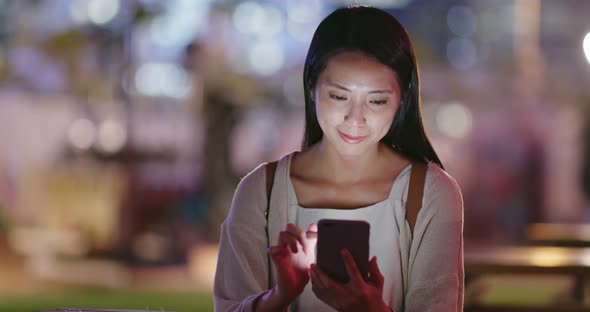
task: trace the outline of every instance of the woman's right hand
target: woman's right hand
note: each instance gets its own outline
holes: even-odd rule
[[[310,279],[309,270],[311,264],[315,262],[315,248],[317,240],[317,224],[311,224],[306,232],[294,224],[288,224],[285,231],[280,232],[278,241],[278,245],[270,247],[269,252],[276,269],[275,275],[276,283],[273,290],[282,303],[286,306],[290,304],[298,296],[302,293]]]

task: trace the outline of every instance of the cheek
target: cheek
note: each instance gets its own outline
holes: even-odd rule
[[[390,110],[378,115],[374,120],[375,120],[375,125],[377,125],[378,129],[376,129],[380,132],[384,132],[385,133],[388,131],[392,124],[396,113],[397,113],[397,109],[393,110]]]
[[[343,120],[344,112],[340,109],[334,105],[325,102],[321,103],[316,102],[316,111],[318,120],[321,126],[327,123],[337,123]]]

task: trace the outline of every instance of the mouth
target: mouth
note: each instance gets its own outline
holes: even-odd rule
[[[340,131],[338,131],[339,134],[344,141],[351,144],[357,144],[364,140],[367,137],[365,136],[352,136],[345,134]]]

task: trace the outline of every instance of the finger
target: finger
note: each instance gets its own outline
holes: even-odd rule
[[[311,270],[311,276],[312,290],[318,299],[329,305],[337,310],[342,310],[338,307],[342,304],[342,300],[346,300],[347,296],[350,292],[345,288],[347,287],[333,280],[316,265],[312,263]]]
[[[338,282],[333,279],[318,266],[314,264],[310,265],[313,267],[317,276],[323,287],[340,291],[343,287],[341,283]]]
[[[297,253],[298,249],[297,244],[298,246],[297,241],[292,235],[285,231],[281,231],[279,234],[279,245],[284,245],[289,247],[293,253]]]
[[[282,231],[280,233],[279,231],[278,245],[285,246],[289,246],[290,241],[289,240],[288,235]]]
[[[353,284],[361,285],[365,282],[361,275],[355,262],[354,259],[350,253],[347,249],[343,249],[341,252],[342,257],[345,265],[345,268],[350,278],[350,282],[355,283]]]
[[[318,227],[316,223],[311,223],[309,226],[307,231],[310,232],[316,232],[317,234],[318,228]]]
[[[321,286],[321,282],[314,268],[316,266],[313,264],[312,263],[309,270],[310,278],[311,282],[313,287],[319,287]]]
[[[306,244],[303,245],[304,251],[307,255],[311,253],[315,254],[315,247],[317,243],[317,236],[318,238],[317,229],[317,225],[315,224],[311,224],[308,228],[307,232],[305,233],[306,239]]]
[[[326,288],[326,286],[323,280],[321,275],[322,273],[320,269],[314,264],[312,264],[310,268],[310,274],[312,283],[312,287],[313,286],[320,289]]]
[[[327,304],[327,303],[331,301],[329,298],[330,298],[330,290],[325,287],[325,286],[320,284],[316,281],[315,283],[313,279],[312,278],[311,287],[312,291],[318,299]]]
[[[296,225],[292,223],[288,223],[287,226],[286,232],[287,232],[292,235],[299,241],[301,245],[304,245],[305,231]]]
[[[369,279],[371,283],[372,283],[380,289],[382,289],[384,284],[384,278],[378,266],[376,256],[375,256],[370,260],[369,265],[369,271],[370,275]]]
[[[317,240],[318,234],[317,229],[317,225],[315,224],[311,224],[305,234],[306,238],[312,240]]]
[[[317,276],[314,277],[312,274],[311,281],[311,285],[312,291],[316,296],[320,300],[325,302],[325,289],[317,280]]]
[[[288,252],[287,248],[283,246],[273,246],[269,248],[269,254],[271,258],[275,264],[279,263],[284,259]]]

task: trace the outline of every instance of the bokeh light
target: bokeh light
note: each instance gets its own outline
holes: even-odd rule
[[[455,6],[448,10],[447,19],[447,24],[450,31],[454,34],[461,37],[466,37],[470,36],[474,34],[477,28],[477,18],[475,14],[471,8],[467,6]]]
[[[264,18],[265,24],[263,30],[260,34],[267,36],[272,36],[280,33],[284,28],[284,17],[282,12],[276,8],[271,7],[267,7],[264,11]]]
[[[233,19],[234,27],[239,31],[243,33],[250,33],[265,36],[272,36],[280,33],[284,28],[285,22],[283,12],[274,7],[266,6],[261,5],[255,2],[243,2],[236,7],[233,14]]]
[[[97,141],[98,147],[103,152],[111,154],[120,151],[126,143],[127,135],[126,131],[124,127],[121,123],[116,120],[112,119],[106,119],[100,124],[99,128]]]
[[[284,64],[284,57],[282,47],[277,43],[273,41],[261,41],[252,46],[249,52],[249,61],[255,73],[264,76],[272,75],[277,72]]]
[[[588,32],[584,38],[583,41],[583,50],[585,54],[587,60],[590,65],[590,32]]]
[[[72,123],[68,130],[67,136],[70,144],[77,148],[81,150],[86,150],[92,147],[95,141],[96,137],[96,128],[94,124],[90,120],[83,118],[77,120]]]
[[[264,27],[265,27],[264,23],[265,13],[263,7],[259,4],[255,2],[245,2],[238,4],[235,9],[233,15],[233,19],[234,25],[238,31],[246,33],[256,33],[261,32]]]
[[[96,24],[102,25],[107,23],[111,21],[117,14],[119,10],[119,0],[90,0],[88,3],[88,16],[91,21]]]
[[[453,138],[464,138],[471,132],[472,126],[472,114],[466,106],[458,102],[453,102],[442,105],[436,116],[436,122],[440,131],[447,136]]]
[[[155,17],[149,23],[149,39],[157,45],[164,47],[169,47],[176,50],[192,41],[197,34],[204,32],[207,28],[207,15],[211,6],[207,2],[184,0],[182,1],[175,1],[165,2],[167,5],[166,13]]]
[[[461,70],[465,70],[470,68],[476,64],[478,60],[477,50],[474,43],[471,39],[461,38],[455,38],[448,42],[447,49],[447,56],[450,64],[455,68]]]
[[[135,85],[139,92],[148,96],[163,96],[182,99],[187,97],[189,95],[192,88],[190,78],[186,71],[176,64],[172,63],[164,63],[153,62],[142,64],[138,69],[135,75]]]
[[[88,22],[89,21],[88,10],[88,1],[86,0],[72,0],[69,5],[69,13],[71,18],[74,23],[79,24],[83,24]]]

